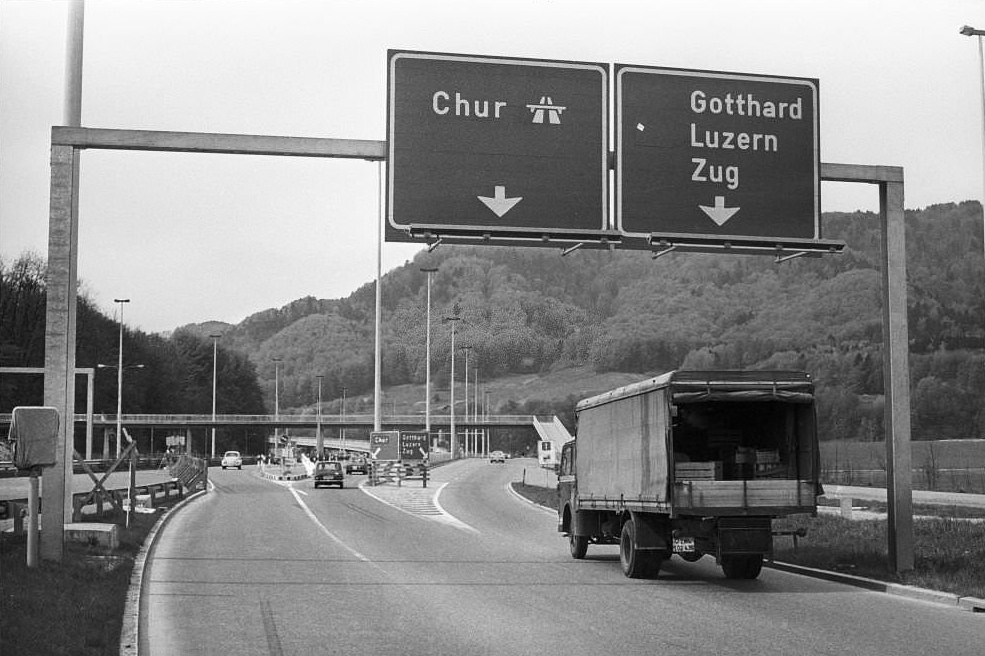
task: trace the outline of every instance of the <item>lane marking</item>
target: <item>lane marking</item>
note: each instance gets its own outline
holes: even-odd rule
[[[541,505],[523,496],[514,489],[512,485],[512,481],[509,481],[504,485],[507,492],[517,499],[540,511],[551,515],[557,518],[558,512],[556,511]]]
[[[360,561],[370,564],[381,571],[383,571],[383,569],[366,556],[350,546],[324,526],[305,503],[299,494],[293,487],[288,487],[297,502],[308,517],[325,535]]]
[[[480,531],[455,517],[446,511],[441,505],[438,498],[448,483],[442,483],[436,488],[411,488],[405,487],[397,488],[386,486],[370,486],[366,480],[358,486],[364,493],[382,503],[410,515],[424,519],[435,521],[478,536]]]

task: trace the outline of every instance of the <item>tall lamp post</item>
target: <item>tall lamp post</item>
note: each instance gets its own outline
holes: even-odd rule
[[[425,402],[425,430],[429,443],[431,439],[430,400],[431,395],[430,390],[430,385],[431,363],[430,352],[431,310],[431,292],[432,274],[437,272],[438,268],[421,268],[421,271],[427,273],[427,296],[426,319],[426,386],[425,393],[426,397]]]
[[[274,446],[275,450],[280,448],[279,435],[279,368],[282,358],[277,357],[270,360],[275,363],[275,435],[274,433],[275,441]]]
[[[322,410],[322,384],[324,376],[322,375],[316,375],[318,383],[317,417],[316,438],[316,455],[318,459],[322,459],[324,448],[321,420]]]
[[[118,375],[118,393],[117,416],[117,457],[121,454],[120,443],[122,437],[122,404],[120,400],[122,397],[122,377]],[[117,365],[111,365],[99,363],[95,366],[99,369],[115,369],[119,370],[126,369],[141,369],[146,366],[143,364],[136,364],[123,366]],[[104,441],[104,454],[106,454],[106,444]]]
[[[457,458],[457,442],[455,420],[455,331],[456,323],[462,319],[456,316],[444,317],[444,321],[450,321],[452,326],[451,345],[451,363],[450,386],[450,450],[452,459]]]
[[[978,41],[979,63],[979,81],[980,95],[982,107],[982,135],[983,179],[983,193],[985,193],[985,52],[983,52],[983,36],[985,36],[985,30],[979,30],[966,25],[960,29],[960,34],[967,36],[976,36]],[[983,211],[985,211],[985,198],[983,198]],[[985,230],[985,221],[983,221],[983,230]],[[985,219],[985,213],[982,218]]]
[[[213,370],[212,393],[212,417],[211,440],[211,457],[215,458],[216,452],[216,430],[215,426],[216,418],[216,402],[217,380],[217,344],[218,340],[221,335],[217,334],[210,334],[209,337],[213,339]]]
[[[464,374],[465,386],[465,409],[464,416],[467,423],[469,419],[469,368],[469,354],[473,346],[467,345],[459,348],[465,353],[465,370]],[[466,427],[465,434],[465,443],[466,457],[474,455],[474,445],[471,441],[469,430]]]
[[[119,457],[121,453],[122,429],[122,396],[123,374],[123,326],[124,328],[123,313],[124,305],[130,302],[130,299],[114,299],[114,303],[120,303],[119,332],[118,364],[117,368],[118,380],[117,417],[117,433],[116,456]]]
[[[340,442],[342,451],[344,452],[346,447],[345,440],[345,417],[346,393],[347,389],[344,385],[342,388],[342,402],[340,408]]]

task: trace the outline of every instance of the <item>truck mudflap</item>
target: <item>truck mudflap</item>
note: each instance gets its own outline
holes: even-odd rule
[[[749,517],[747,518],[721,518],[718,523],[718,555],[739,554],[772,554],[772,523],[769,517]]]

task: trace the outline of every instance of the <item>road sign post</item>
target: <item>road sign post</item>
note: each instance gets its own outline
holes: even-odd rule
[[[608,66],[601,64],[394,51],[388,53],[388,171],[386,224],[388,242],[451,238],[577,241],[617,236],[608,229]]]

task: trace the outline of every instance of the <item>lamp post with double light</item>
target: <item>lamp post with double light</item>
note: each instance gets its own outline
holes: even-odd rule
[[[464,416],[467,423],[469,419],[469,355],[473,346],[467,345],[459,348],[465,353],[465,370],[464,374],[465,386],[465,409]],[[471,441],[471,437],[468,428],[465,429],[465,445],[466,457],[474,456],[474,445]]]
[[[456,324],[462,318],[455,316],[444,317],[444,321],[451,322],[452,331],[451,334],[451,363],[450,386],[450,450],[452,459],[457,458],[457,443],[455,419],[455,342]]]
[[[275,429],[274,433],[275,441],[274,447],[275,451],[280,449],[279,432],[279,368],[282,358],[278,357],[276,358],[271,358],[271,360],[275,365]]]
[[[209,336],[213,341],[213,370],[212,393],[212,414],[211,445],[210,454],[213,459],[216,455],[216,430],[215,426],[216,418],[217,366],[217,344],[218,340],[221,335],[217,334],[210,334]]]
[[[426,361],[425,412],[425,430],[429,443],[431,439],[430,400],[431,396],[430,387],[431,361],[430,355],[431,309],[431,291],[432,275],[439,270],[436,268],[421,268],[421,271],[427,273],[427,294],[426,317]]]
[[[320,461],[323,457],[324,445],[322,431],[321,417],[322,413],[322,384],[324,375],[315,375],[318,382],[317,414],[316,433],[316,456]]]
[[[130,299],[114,299],[114,302],[120,304],[119,315],[119,333],[118,364],[117,368],[118,380],[117,417],[117,435],[116,456],[119,457],[121,453],[122,429],[122,396],[123,374],[123,331],[124,327],[123,314],[124,305],[130,302]]]

